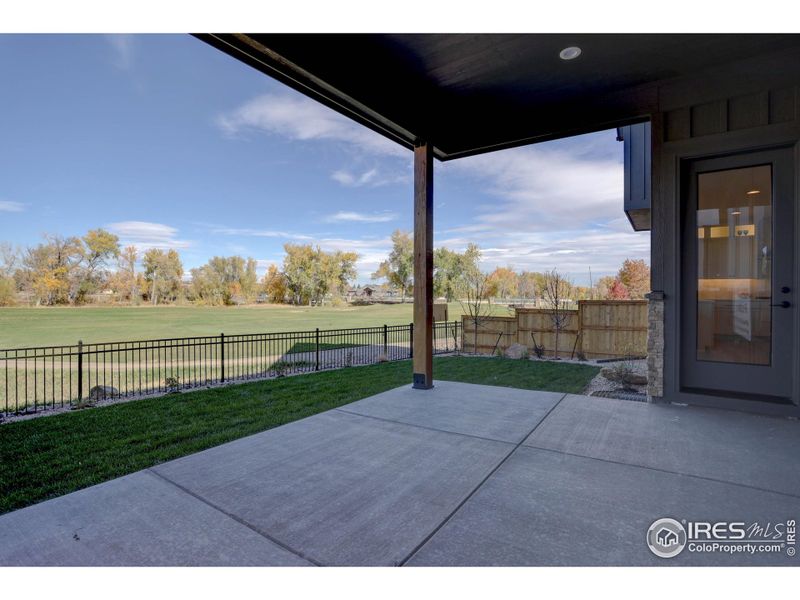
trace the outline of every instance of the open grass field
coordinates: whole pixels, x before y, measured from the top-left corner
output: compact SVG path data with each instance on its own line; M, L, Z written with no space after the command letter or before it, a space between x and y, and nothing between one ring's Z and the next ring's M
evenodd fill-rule
M150 306L132 307L80 307L0 308L0 349L68 344L75 344L79 340L90 343L166 338L275 332L346 328L409 324L412 320L412 304L353 306L340 308L324 307L303 307L283 305L261 305L241 307ZM450 303L449 320L459 319L462 312L460 303ZM497 306L494 311L500 315L508 314L508 308Z
M170 395L0 425L0 514L73 491L352 402L411 382L411 361L399 361ZM492 358L460 357L438 357L433 360L436 379L511 387L574 393L580 393L600 369L587 365Z

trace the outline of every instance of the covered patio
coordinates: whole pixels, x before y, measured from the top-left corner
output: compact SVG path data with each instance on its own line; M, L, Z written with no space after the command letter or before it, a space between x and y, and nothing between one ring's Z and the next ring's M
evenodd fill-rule
M647 530L656 519L774 523L796 518L800 507L800 424L796 421L709 408L663 405L440 381L425 395L405 386L323 413L11 513L0 516L0 565L477 565L772 565L797 564L786 551L765 553L693 553L687 549L672 559L657 558L647 547Z
M648 396L653 400L800 417L800 320L794 294L800 275L800 247L794 241L800 221L797 205L798 140L800 136L800 36L791 34L201 34L201 40L414 152L414 388L425 390L435 385L432 362L434 206L434 163L617 127L625 143L625 210L635 230L651 230L651 274L648 325Z

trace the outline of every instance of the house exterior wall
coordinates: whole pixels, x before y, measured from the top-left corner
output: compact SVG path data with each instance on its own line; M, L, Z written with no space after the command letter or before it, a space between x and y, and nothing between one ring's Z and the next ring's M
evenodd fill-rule
M659 87L657 104L651 114L652 140L651 287L649 318L650 381L649 393L654 400L709 405L763 413L800 415L800 364L795 366L793 405L783 405L687 391L681 388L680 359L680 237L682 160L781 146L794 148L795 181L800 172L800 53L792 52L730 64L695 78L672 81ZM795 314L794 351L795 363L800 363L800 323L797 307L799 296L796 289L793 301ZM800 255L798 241L795 234L795 287L800 283ZM795 184L795 217L800 219L800 205L797 196L800 185ZM797 220L793 231L800 231Z

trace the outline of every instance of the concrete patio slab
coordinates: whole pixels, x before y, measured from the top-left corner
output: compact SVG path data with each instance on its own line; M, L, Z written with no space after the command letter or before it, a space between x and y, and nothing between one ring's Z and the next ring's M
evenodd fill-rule
M610 399L568 395L524 444L528 446L704 477L800 496L800 422L783 418L759 416L739 412L692 407L627 402Z
M686 548L674 559L658 559L644 543L649 525L663 517L692 521L739 521L764 525L800 517L797 422L718 410L663 406L439 381L433 391L411 391L407 386L0 517L0 564L27 565L559 565L800 564L800 559L786 554L695 553Z
M482 481L513 449L514 445L385 421L338 411L331 411L156 467L155 472L265 533L300 554L325 565L392 565L401 563Z
M252 530L184 492L150 472L142 471L136 473L1 516L0 517L0 566L212 566L261 565L298 566L311 564L276 545Z
M338 410L429 428L513 443L521 442L564 395L560 393L536 391L444 381L436 381L434 388L423 393L408 386L398 388L346 405Z
M694 520L737 520L770 522L798 517L798 498L659 471L521 446L437 534L409 561L409 565L720 565L798 565L798 559L787 556L785 551L767 554L692 553L685 549L677 558L661 559L652 554L646 544L646 532L652 522L661 517Z

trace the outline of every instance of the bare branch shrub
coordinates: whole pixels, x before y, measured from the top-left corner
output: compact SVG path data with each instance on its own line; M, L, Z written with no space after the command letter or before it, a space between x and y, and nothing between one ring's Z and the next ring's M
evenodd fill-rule
M467 320L473 325L474 331L474 344L473 346L474 354L478 354L478 333L484 322L491 315L492 309L490 299L490 283L487 275L476 269L465 274L464 279L464 299L460 301L463 313L467 316Z
M555 268L550 271L546 271L544 274L543 296L552 322L555 333L554 359L558 360L559 344L559 339L561 331L566 328L574 312L565 307L565 302L568 298L573 284L569 279L562 275Z

